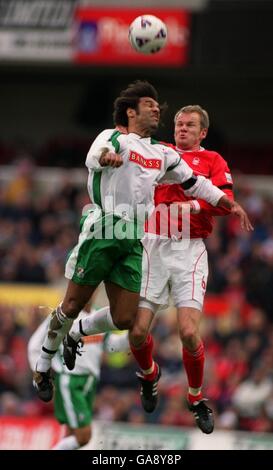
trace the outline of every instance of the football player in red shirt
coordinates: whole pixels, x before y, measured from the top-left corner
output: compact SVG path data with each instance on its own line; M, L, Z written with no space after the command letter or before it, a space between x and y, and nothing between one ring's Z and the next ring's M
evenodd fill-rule
M143 243L146 254L143 258L143 266L142 297L136 321L129 333L131 349L141 369L141 373L137 375L141 383L141 396L144 409L151 413L157 405L157 384L160 377L160 370L158 365L154 363L152 355L153 341L149 331L152 320L158 308L168 303L169 288L178 309L178 319L181 338L183 342L183 360L189 380L189 402L198 424L204 433L213 432L213 422L212 411L205 405L201 392L204 362L204 350L199 331L199 324L206 285L207 273L207 264L206 251L203 240L212 230L212 215L224 214L203 201L191 200L178 185L161 184L155 190L155 201L157 206L162 205L168 209L162 215L163 229L157 227L157 216L150 219L147 228L147 236ZM218 178L217 185L221 186L230 198L232 198L232 187L229 170L222 158L214 152L208 152L200 148L200 143L206 135L209 125L207 113L198 106L184 108L175 116L175 134L178 150L181 155L188 151L187 156L194 166L198 166L202 156L206 156L202 169L207 177L211 178L218 159L222 162L226 175L223 184ZM181 210L187 207L188 213L202 215L203 211L208 211L206 224L198 219L191 221L191 238L184 239L179 236L182 218L172 220L170 213L176 201ZM113 329L109 308L98 310L90 319L84 329L84 334L91 335L100 332L108 331L109 325ZM74 326L67 336L73 343L73 361L75 361L78 340L83 332L80 322L75 322ZM235 203L230 211L240 217L242 227L250 231L252 227L247 216L239 204ZM180 117L186 120L181 127ZM126 127L122 132L126 133ZM184 142L180 144L180 139Z
M230 214L228 210L214 207L202 200L192 200L193 212L190 217L190 239L183 248L182 243L186 241L180 236L183 226L181 217L172 219L169 211L160 213L161 220L155 215L146 228L147 233L144 243L141 298L137 318L130 336L131 349L141 369L138 375L141 385L141 396L144 409L151 413L157 405L157 384L160 377L160 368L153 360L152 354L153 346L153 339L149 331L153 319L158 309L163 306L168 306L170 293L177 309L177 316L182 348L183 361L189 384L188 395L189 408L194 414L197 424L203 432L208 434L212 432L214 425L212 411L206 404L201 391L204 367L204 347L199 329L208 273L207 252L203 239L207 238L213 229L213 217ZM176 144L174 147L193 170L196 175L202 175L211 179L212 183L222 189L233 200L231 173L226 161L217 152L205 150L200 144L207 135L209 124L209 114L198 105L190 105L182 108L176 113L174 121L175 125L174 135ZM175 203L187 202L192 199L186 195L180 184L161 184L155 188L155 206L164 205L168 207ZM157 233L152 239L150 233Z

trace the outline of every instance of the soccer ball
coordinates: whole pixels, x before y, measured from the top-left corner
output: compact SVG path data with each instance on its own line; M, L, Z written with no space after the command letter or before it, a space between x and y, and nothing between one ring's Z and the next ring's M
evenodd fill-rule
M151 54L155 53L159 51L165 46L167 39L167 28L164 22L157 17L153 15L143 15L136 18L131 24L129 28L129 40L133 48L138 52L145 54Z

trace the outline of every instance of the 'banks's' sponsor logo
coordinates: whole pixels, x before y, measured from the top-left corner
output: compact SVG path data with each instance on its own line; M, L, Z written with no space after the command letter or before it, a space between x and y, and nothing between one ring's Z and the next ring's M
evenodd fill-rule
M141 166L145 168L154 169L161 169L161 167L162 161L158 159L153 159L145 158L141 155L136 152L132 151L130 151L130 153L129 160L140 165Z

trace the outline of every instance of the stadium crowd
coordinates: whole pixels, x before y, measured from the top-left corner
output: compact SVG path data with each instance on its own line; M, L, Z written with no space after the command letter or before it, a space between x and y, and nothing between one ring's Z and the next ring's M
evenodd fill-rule
M216 428L273 432L273 215L273 201L254 192L250 186L240 186L240 181L236 186L236 199L246 208L255 227L255 232L241 232L238 219L230 217L217 219L213 233L206 242L209 254L210 272L207 299L216 298L214 312L207 306L202 326L206 352L206 366L204 395L209 397L217 418ZM77 242L78 226L83 206L89 202L84 180L82 187L73 185L73 170L67 171L53 192L46 193L39 187L35 178L35 168L30 160L24 159L19 162L17 176L0 186L0 252L2 261L0 267L0 284L13 283L42 284L64 288L64 265L69 249ZM153 414L145 416L140 403L137 381L135 376L136 366L133 358L124 353L115 353L111 357L105 356L100 385L95 404L95 419L136 423L153 422L167 425L194 426L193 418L181 397L186 397L187 384L185 372L181 367L181 353L174 309L169 308L167 312L160 314L154 328L154 335L156 342L156 359L163 371L159 386L160 392L160 404ZM43 403L35 398L31 383L31 375L27 361L27 341L42 320L43 312L35 305L23 317L17 308L0 303L0 414L26 416L52 414L52 405Z

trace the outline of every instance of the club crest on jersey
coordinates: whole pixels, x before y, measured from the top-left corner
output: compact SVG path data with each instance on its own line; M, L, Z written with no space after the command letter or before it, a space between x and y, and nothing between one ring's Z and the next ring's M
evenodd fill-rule
M84 277L84 268L80 267L78 267L76 271L78 277L81 279Z
M145 168L150 169L156 169L160 170L161 169L162 161L158 159L154 159L146 158L134 151L130 151L129 160L130 161L135 163Z
M200 161L201 160L197 157L194 157L192 161L192 164L197 166L198 164L199 166Z

